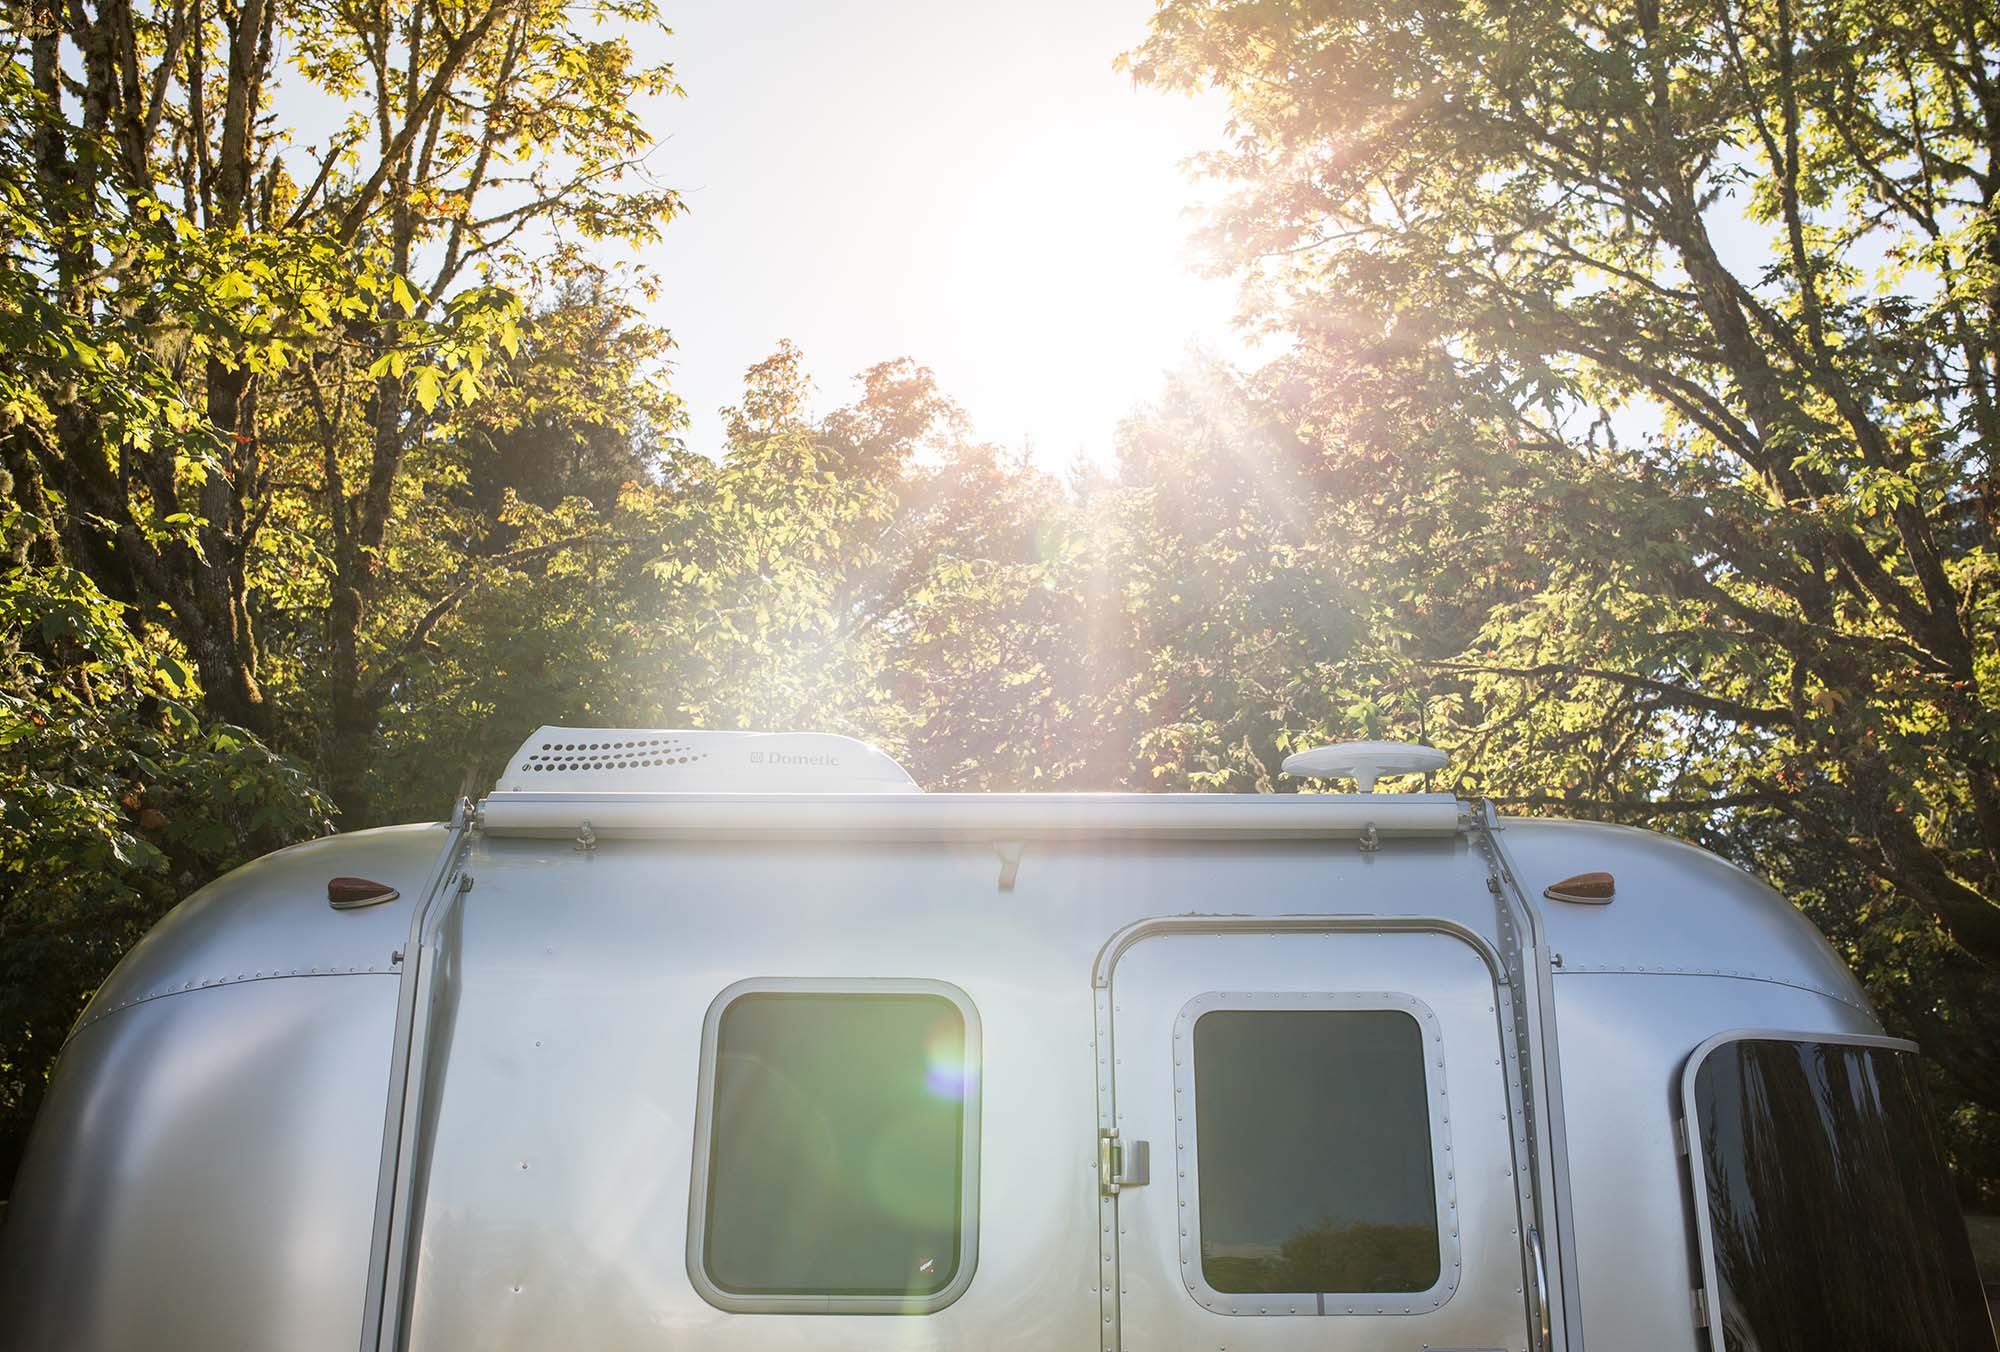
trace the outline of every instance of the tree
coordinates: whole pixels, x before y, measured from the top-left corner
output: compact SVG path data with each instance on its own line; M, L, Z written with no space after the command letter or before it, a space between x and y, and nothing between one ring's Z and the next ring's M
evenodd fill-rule
M637 317L633 299L584 271L522 318L518 348L491 361L477 399L437 411L404 459L384 541L370 552L370 602L352 633L328 626L320 605L282 613L288 682L310 709L348 705L348 716L296 734L313 748L349 824L371 824L397 810L427 814L473 786L413 772L400 756L383 762L392 724L409 725L420 669L441 662L463 679L469 672L445 635L458 611L520 570L550 572L598 566L651 527L619 509L628 494L662 481L674 457L669 439L680 423L680 406L663 384L668 335ZM347 537L336 514L322 514L323 476L305 476L290 507L299 547L295 560L272 559L272 571L291 568L284 583L273 577L267 595L288 583L312 596L338 596L340 540ZM516 609L493 616L505 625L492 661L517 665L545 618ZM613 607L580 595L571 602L608 621ZM433 790L426 803L411 798L418 785Z
M1995 589L1995 450L2000 448L2000 82L1991 9L1922 0L1642 0L1591 8L1171 0L1131 62L1139 79L1228 92L1233 142L1205 162L1233 191L1212 225L1219 260L1244 272L1248 306L1296 343L1263 379L1264 394L1323 449L1318 478L1354 542L1354 575L1371 601L1370 645L1342 668L1357 700L1460 751L1466 785L1517 805L1667 824L1778 874L1885 989L1910 973L2000 962L2000 612ZM1956 1034L1933 1046L1958 1092L1998 1106L1992 1056L1961 1004L1963 973L1891 1006Z
M920 454L948 454L933 434L957 417L921 368L891 362L864 375L861 398L823 417L816 415L799 352L786 343L746 373L743 399L725 416L726 440L712 458L642 437L678 411L648 402L615 362L590 364L612 376L582 392L566 357L528 373L488 407L523 411L490 439L482 430L470 464L473 496L503 487L502 546L470 551L488 580L438 624L386 711L377 767L427 802L440 800L439 761L474 783L492 778L524 735L540 723L569 720L603 725L824 728L857 732L899 746L908 728L885 681L895 602L923 569L918 485L936 470L916 465ZM594 449L586 480L636 453L646 469L606 498L552 495L498 475L514 435L576 437ZM604 335L586 310L554 327L557 334L589 334L588 345L628 350L630 336ZM531 331L523 357L542 348Z
M26 67L9 62L1 95L22 189L5 206L12 312L0 318L32 340L10 351L22 393L9 451L17 476L58 503L69 550L140 625L162 624L189 653L209 711L267 736L284 730L265 681L255 593L267 582L282 606L317 608L327 637L329 749L366 745L388 673L376 671L367 628L382 584L381 554L411 496L400 475L445 410L478 398L490 353L517 345L520 300L504 286L563 278L579 265L578 240L649 240L678 202L638 172L650 139L634 100L674 90L668 68L642 65L610 25L657 26L650 0L612 0L581 23L555 0L251 0L210 10L188 0L90 0L70 6L24 4L9 15ZM259 567L277 503L303 499L327 526L328 592L305 598ZM289 103L341 110L318 144L297 147L276 113ZM365 816L359 766L335 757L327 769L342 811Z
M0 577L0 660L0 1189L10 1182L53 1061L81 1005L122 953L180 898L224 869L327 827L327 805L302 765L268 751L244 730L200 718L190 668L136 639L126 612L80 572L52 560L52 525L10 508L0 510L0 535L9 556Z

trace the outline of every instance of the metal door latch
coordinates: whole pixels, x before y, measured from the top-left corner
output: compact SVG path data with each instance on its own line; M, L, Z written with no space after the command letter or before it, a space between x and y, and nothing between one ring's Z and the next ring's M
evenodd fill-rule
M1101 1194L1114 1197L1123 1187L1143 1186L1149 1182L1150 1144L1145 1140L1122 1141L1116 1128L1101 1130L1099 1140L1098 1171Z

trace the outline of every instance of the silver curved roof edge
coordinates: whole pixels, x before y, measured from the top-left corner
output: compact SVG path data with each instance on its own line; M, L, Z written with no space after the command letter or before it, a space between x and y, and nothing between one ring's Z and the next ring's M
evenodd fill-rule
M490 795L477 806L476 829L491 837L575 838L587 827L592 838L750 838L819 839L844 842L899 840L1087 839L1152 837L1253 839L1454 836L1470 827L1470 808L1451 795L1211 794L862 794L536 793L513 792Z

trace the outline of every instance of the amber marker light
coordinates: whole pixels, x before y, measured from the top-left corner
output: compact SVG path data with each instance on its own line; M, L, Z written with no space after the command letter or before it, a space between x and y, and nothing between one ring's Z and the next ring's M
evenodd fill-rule
M337 910L357 909L393 901L399 896L398 890L385 884L359 877L343 876L330 879L327 889L329 906Z
M1548 886L1543 895L1550 900L1581 904L1603 905L1612 901L1615 893L1615 879L1609 872L1595 871L1575 875Z

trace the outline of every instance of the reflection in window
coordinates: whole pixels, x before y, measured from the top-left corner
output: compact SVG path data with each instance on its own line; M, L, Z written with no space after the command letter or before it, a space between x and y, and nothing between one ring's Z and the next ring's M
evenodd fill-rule
M1401 1010L1223 1010L1205 1012L1193 1024L1199 1217L1203 1277L1213 1290L1229 1293L1405 1293L1430 1290L1441 1276L1435 1177L1421 1033L1417 1020Z
M958 1271L961 1255L965 1114L968 1074L964 1017L950 1000L931 994L768 991L742 994L728 1005L718 1025L702 1260L709 1279L730 1295L926 1297L945 1290Z
M1992 1327L1912 1053L1887 1048L1778 1040L1724 1042L1709 1053L1695 1073L1694 1102L1718 1275L1710 1317L1729 1352L1994 1352Z

